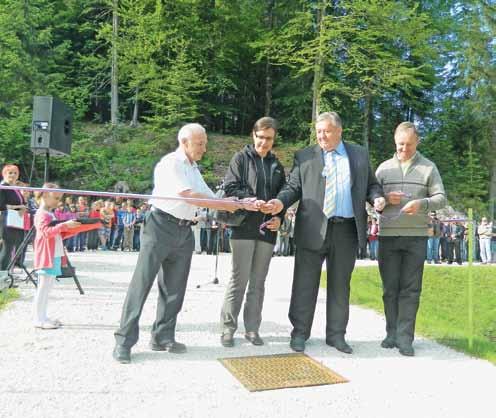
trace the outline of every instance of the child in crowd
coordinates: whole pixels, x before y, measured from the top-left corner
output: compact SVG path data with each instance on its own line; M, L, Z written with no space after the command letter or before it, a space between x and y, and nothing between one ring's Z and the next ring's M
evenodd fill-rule
M34 267L37 271L38 283L34 300L34 323L35 327L43 329L55 329L60 327L61 323L57 320L52 320L47 317L47 306L49 293L57 276L61 275L61 271L65 256L63 243L63 239L77 232L76 228L80 227L80 223L74 220L70 220L51 226L51 222L57 219L52 211L57 208L62 197L62 193L50 192L42 192L37 194L41 205L35 215L34 222L36 229L36 237L34 243ZM58 188L58 185L51 183L45 183L42 188Z

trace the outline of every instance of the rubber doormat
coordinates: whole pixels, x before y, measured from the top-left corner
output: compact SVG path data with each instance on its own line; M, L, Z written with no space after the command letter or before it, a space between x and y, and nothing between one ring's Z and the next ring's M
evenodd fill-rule
M349 381L330 369L303 353L291 353L289 354L283 354L228 358L222 358L218 360L251 392L260 391L311 386L328 385L339 383L345 383Z

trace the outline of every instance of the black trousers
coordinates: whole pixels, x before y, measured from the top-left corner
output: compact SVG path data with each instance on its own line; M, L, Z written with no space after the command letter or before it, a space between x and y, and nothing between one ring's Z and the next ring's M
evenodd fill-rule
M194 248L194 238L190 226L181 226L168 218L162 212L152 211L147 216L143 225L140 250L137 263L127 294L123 307L119 329L114 333L117 344L130 348L139 340L139 321L145 301L158 273L158 288L159 292L156 316L151 333L152 343L163 344L174 341L177 316L182 307Z
M349 315L349 302L351 274L354 268L357 251L358 242L356 226L354 220L343 223L335 223L329 222L324 243L320 250L314 250L298 247L296 249L294 273L289 315L290 322L293 326L292 337L302 337L306 339L310 337L319 288L323 261L326 260L327 270L326 334L326 339L331 340L345 336Z
M4 226L2 228L1 235L2 241L0 245L0 270L7 270L8 266L12 259L13 254L23 241L24 235L24 231L20 229L12 228Z
M414 337L416 316L419 306L423 273L427 247L427 237L379 237L378 261L383 287L383 294L384 310L386 318L386 331L388 335L396 338L396 342L403 345L412 344Z
M454 260L459 264L463 263L462 262L461 253L461 240L457 238L455 239L450 239L448 242L448 253L447 257L448 263L452 263Z

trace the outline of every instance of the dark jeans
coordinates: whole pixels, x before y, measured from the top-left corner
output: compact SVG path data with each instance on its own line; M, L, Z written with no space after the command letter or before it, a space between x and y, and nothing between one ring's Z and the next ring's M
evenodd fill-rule
M119 248L122 244L122 240L124 231L124 225L117 225L116 233L114 236L114 240L110 243L112 244L111 247L115 249Z
M439 260L439 244L440 240L439 237L430 237L428 238L427 247L427 261L429 262L433 261L438 262Z
M144 304L157 275L159 294L157 308L156 319L151 332L152 343L163 344L174 341L177 316L182 307L194 248L194 238L190 227L179 225L166 216L163 212L153 211L148 214L142 227L141 246L136 267L126 295L119 328L115 333L116 344L131 348L139 339L139 321Z
M383 287L383 294L384 310L386 318L386 331L388 335L394 337L399 345L407 345L413 343L416 317L419 306L427 244L427 237L379 237L378 261Z
M73 252L75 248L76 238L76 236L73 236L69 238L65 240L64 239L64 243L66 248L69 252Z
M446 261L448 258L448 238L443 236L444 237L440 237L440 241L441 259L442 261Z
M134 231L133 240L133 250L138 251L140 250L140 229L136 229L135 227Z
M296 252L293 283L289 313L289 319L293 326L292 337L302 337L308 340L310 336L319 288L323 261L326 260L327 269L326 340L334 340L344 337L349 317L349 302L351 274L354 268L358 244L357 232L355 222L351 221L343 223L335 223L329 222L324 243L320 250L313 250L305 248L297 247Z
M378 239L374 239L369 241L369 250L370 258L371 260L375 260L377 259L378 245Z
M85 247L86 249L87 235L88 235L87 232L82 232L77 235L76 248L79 251L84 251Z
M16 250L22 242L24 237L24 231L20 229L13 228L7 227L3 227L1 235L2 235L2 241L0 245L0 270L7 270L8 267Z

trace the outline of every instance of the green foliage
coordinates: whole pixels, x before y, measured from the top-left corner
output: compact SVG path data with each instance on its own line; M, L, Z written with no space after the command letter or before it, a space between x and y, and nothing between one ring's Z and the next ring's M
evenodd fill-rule
M468 318L467 267L458 268L426 266L424 274L420 307L417 317L416 329L420 334L437 340L442 343L461 351L486 359L496 364L496 329L494 321L495 312L494 301L496 297L496 267L474 266L474 320L474 344L471 350L468 346L469 329ZM354 270L351 285L351 303L362 305L372 308L382 313L383 309L381 280L377 267L359 267ZM321 285L325 286L326 280L323 274Z
M0 292L0 310L4 309L7 305L9 303L18 298L19 298L19 292L15 289L5 289Z

